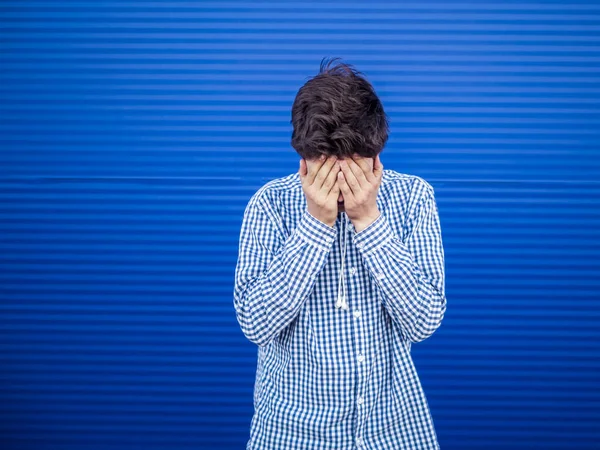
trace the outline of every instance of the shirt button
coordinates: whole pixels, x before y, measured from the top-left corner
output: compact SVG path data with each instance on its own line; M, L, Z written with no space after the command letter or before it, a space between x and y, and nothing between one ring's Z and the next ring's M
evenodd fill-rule
M359 396L357 399L358 404L363 404L364 400L362 396Z
M360 242L356 244L358 248L362 248L364 244L361 242Z
M356 273L356 269L355 267L351 267L350 270L350 274L353 275Z
M362 439L359 437L357 437L356 440L356 445L359 447L361 447L363 443Z
M354 310L353 314L355 318L359 318L361 315L361 314L360 310L356 309L358 310Z
M359 362L363 362L365 358L363 358L365 357L361 354L358 355L358 360Z
M378 272L377 271L376 276L379 279L383 279L385 275L384 274L383 272Z

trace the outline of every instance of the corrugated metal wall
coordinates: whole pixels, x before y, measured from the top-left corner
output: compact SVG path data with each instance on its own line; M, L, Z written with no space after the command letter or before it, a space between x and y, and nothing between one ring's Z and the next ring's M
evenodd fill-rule
M1 3L1 80L0 283L1 433L3 449L242 449L250 427L256 349L240 332L231 300L241 214L248 199L265 181L297 171L297 157L290 145L290 107L297 89L317 70L322 56L341 56L368 76L381 96L391 121L391 138L381 157L385 167L422 176L436 188L446 249L448 310L444 323L435 335L412 349L428 397L443 449L599 449L600 429L600 3L594 2L373 3L239 2L20 2Z

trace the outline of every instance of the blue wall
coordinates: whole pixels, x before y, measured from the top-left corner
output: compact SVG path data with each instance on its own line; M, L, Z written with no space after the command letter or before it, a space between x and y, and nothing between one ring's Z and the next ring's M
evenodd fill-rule
M248 437L257 347L245 340L234 316L232 292L240 224L247 200L265 181L297 171L298 156L290 146L290 108L297 90L317 69L322 56L341 56L369 76L390 115L391 138L381 157L385 167L425 177L436 189L446 253L448 310L442 326L431 338L413 347L413 355L425 389L443 449L598 449L600 409L600 2L413 2L368 3L244 2L1 2L0 203L0 433L3 449L242 449Z

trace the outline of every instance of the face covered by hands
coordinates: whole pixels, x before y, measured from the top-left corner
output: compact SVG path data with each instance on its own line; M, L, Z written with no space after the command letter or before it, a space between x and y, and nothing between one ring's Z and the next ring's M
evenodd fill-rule
M374 158L363 157L355 153L352 157L337 159L331 156L327 158L323 157L312 161L301 159L299 172L308 204L309 212L332 227L337 215L333 201L337 202L337 211L345 211L352 222L357 232L365 228L380 216L376 200L383 173L383 166L378 155Z

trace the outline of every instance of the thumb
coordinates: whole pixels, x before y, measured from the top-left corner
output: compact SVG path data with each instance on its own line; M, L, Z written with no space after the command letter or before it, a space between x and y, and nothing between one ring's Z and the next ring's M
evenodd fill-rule
M306 162L304 158L302 158L300 159L299 168L299 173L302 177L306 176L307 172Z
M373 171L375 175L380 176L383 170L383 166L379 157L379 154L378 154L375 159L373 167Z

